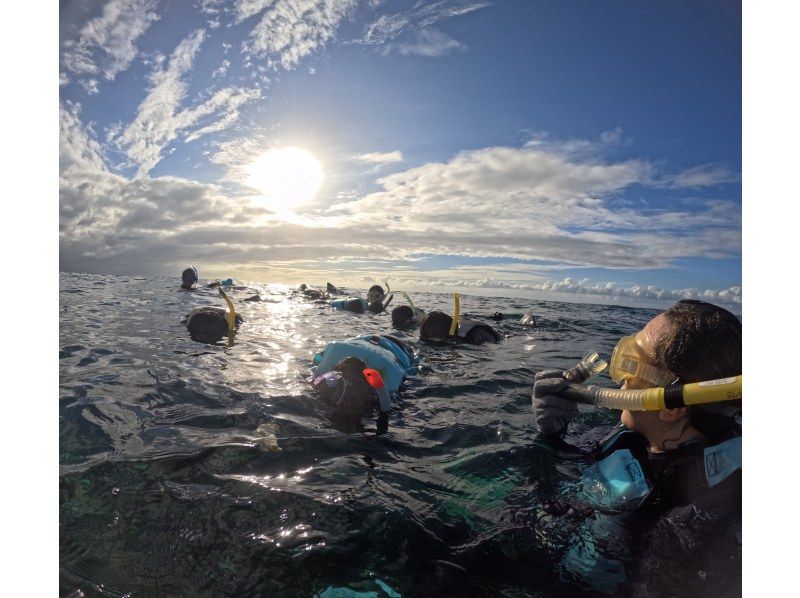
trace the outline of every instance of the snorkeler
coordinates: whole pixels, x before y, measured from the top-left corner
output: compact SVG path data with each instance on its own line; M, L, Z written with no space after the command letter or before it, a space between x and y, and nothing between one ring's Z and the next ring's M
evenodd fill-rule
M379 414L378 423L379 431L385 431L388 421L388 414L391 410L391 394L396 393L407 375L416 372L418 357L410 346L395 337L382 335L370 335L329 343L326 348L314 357L315 369L313 375L313 383L316 391L333 407L339 418L359 420L371 409L377 406Z
M374 285L368 290L367 297L367 309L369 312L374 314L381 313L386 310L386 309L393 299L393 295L387 295L387 294L380 285Z
M553 369L536 374L532 402L537 426L542 437L558 446L575 448L563 442L569 422L579 413L574 398L590 398L593 404L622 409L620 425L597 447L592 455L596 462L584 475L592 488L601 488L602 506L623 509L657 505L666 507L714 509L741 505L741 322L727 310L701 301L683 300L654 318L639 332L621 339L614 350L609 368L611 378L622 385L622 391L580 385L596 369L590 359L566 372ZM708 401L722 401L710 406Z
M195 285L198 281L198 273L196 268L192 265L184 270L181 276L182 280L181 289L184 290L193 290Z
M187 328L192 339L200 342L213 343L234 332L243 321L242 317L236 312L232 302L225 292L220 287L219 291L228 305L227 309L215 306L202 306L192 309L183 321Z
M425 318L425 312L414 305L408 294L402 291L396 291L404 297L409 304L397 306L391 311L392 323L395 328L407 328L415 325L419 325L421 321Z
M425 316L420 325L420 339L426 339L445 340L450 339L475 345L481 345L486 342L496 343L500 341L501 337L491 326L479 321L460 317L460 297L458 293L454 293L455 308L453 317L440 311L432 311Z

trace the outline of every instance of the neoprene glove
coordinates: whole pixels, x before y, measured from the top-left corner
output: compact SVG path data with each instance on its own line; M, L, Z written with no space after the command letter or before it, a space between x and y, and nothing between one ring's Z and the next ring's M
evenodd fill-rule
M563 376L564 372L560 370L546 370L536 374L533 390L532 403L536 424L541 434L548 435L558 435L564 433L571 419L578 414L577 404L573 401L558 396L553 394L562 390L568 385Z

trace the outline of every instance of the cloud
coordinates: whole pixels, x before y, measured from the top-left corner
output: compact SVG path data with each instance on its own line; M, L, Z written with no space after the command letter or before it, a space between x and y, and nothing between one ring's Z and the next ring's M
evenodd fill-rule
M433 28L425 28L414 33L414 38L409 41L401 42L387 46L385 52L387 53L394 50L400 54L406 56L414 55L424 57L442 57L454 51L460 51L466 48L464 44Z
M358 0L284 0L278 3L271 0L239 0L236 5L236 21L241 22L261 13L261 18L250 34L250 38L246 45L247 51L258 56L275 57L282 68L289 70L295 68L301 59L327 43L334 35L342 19L350 13L358 4Z
M455 51L465 50L466 46L438 29L432 27L436 22L470 13L488 6L489 2L475 2L460 0L441 0L428 5L417 3L410 9L403 12L383 15L365 26L362 36L353 43L366 45L381 46L381 52L385 55L395 52L405 56L440 57Z
M181 41L164 67L158 66L150 78L151 87L147 96L139 106L136 118L118 135L112 140L116 147L125 153L132 163L138 165L138 175L146 174L161 160L164 148L182 134L186 142L194 141L204 135L225 129L238 119L240 107L261 95L259 90L229 87L218 90L207 100L189 108L179 109L187 94L187 84L183 77L191 71L194 60L205 37L203 30L197 30Z
M217 185L209 185L175 177L138 177L132 180L112 172L106 166L101 146L80 122L78 105L60 106L60 236L62 267L81 270L81 264L100 264L109 271L145 266L147 260L158 260L157 253L181 234L209 222L221 227L240 225L243 221L257 223L266 213L253 207L247 202L224 195ZM173 248L179 257L185 251Z
M254 206L246 194L176 177L124 177L107 169L102 146L80 122L78 105L61 106L61 256L63 269L103 272L160 274L185 262L203 263L207 272L235 269L243 276L295 282L311 274L345 280L391 271L404 279L493 291L506 288L529 293L563 293L588 297L624 297L649 302L689 297L739 303L742 290L663 289L647 285L594 283L586 279L551 279L547 271L579 267L614 269L656 269L672 267L676 259L690 257L730 257L740 254L741 232L731 203L718 200L684 211L617 206L618 196L632 185L650 185L652 168L645 160L606 162L588 152L579 157L564 150L565 144L487 148L460 153L447 162L430 163L379 179L382 191L350 199L329 213L309 212L287 220ZM210 159L230 172L264 149L269 132L265 128L253 137L222 143ZM459 259L493 258L487 265L429 270L425 255L440 256L441 263Z
M425 276L391 275L389 284L395 288L439 288L444 287L481 290L507 290L519 295L520 291L528 293L557 294L610 299L616 301L623 299L648 300L656 300L663 303L674 302L684 299L696 299L714 303L741 306L742 300L742 287L734 286L724 289L666 289L653 285L632 284L623 286L613 282L593 283L587 278L576 279L568 277L558 280L546 280L535 283L510 282L491 278L471 279L459 279L457 270L448 277L440 272Z
M225 76L231 64L230 60L224 59L219 67L212 72L212 79L215 78L220 77L220 78Z
M111 81L121 72L127 69L137 55L136 42L159 17L155 12L156 0L110 0L104 7L101 15L88 21L81 30L76 40L64 41L61 62L63 69L77 75L101 75L107 80Z
M741 177L723 166L710 164L694 167L683 171L675 175L664 177L661 182L664 186L672 188L687 188L719 185L730 183L737 183L741 181Z
M383 164L403 162L404 158L400 151L393 151L391 152L377 152L360 154L354 157L357 160L373 164Z

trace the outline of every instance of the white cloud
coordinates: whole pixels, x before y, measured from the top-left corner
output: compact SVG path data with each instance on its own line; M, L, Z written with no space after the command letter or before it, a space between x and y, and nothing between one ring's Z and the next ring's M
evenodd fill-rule
M509 290L513 295L522 292L529 294L543 293L547 296L554 294L601 298L617 302L622 299L653 300L662 303L671 303L684 299L696 299L714 303L741 306L742 298L742 287L734 286L724 289L667 289L654 285L631 284L623 287L615 282L592 283L588 278L575 279L568 277L558 280L546 280L534 283L515 282L495 279L490 277L477 279L471 278L457 278L461 271L457 269L453 272L438 272L409 275L391 275L390 286L396 288L434 289L444 287L481 290Z
M489 2L473 2L461 0L441 0L431 4L425 5L418 3L408 10L403 12L383 15L365 26L362 37L354 42L359 44L382 46L381 52L385 55L395 52L405 56L440 57L455 51L465 50L466 46L443 32L432 27L437 22L472 12L487 7Z
M302 58L323 46L333 37L342 19L350 13L358 4L359 0L284 0L278 3L271 0L239 0L236 5L237 22L241 22L257 14L261 14L260 20L251 32L246 48L250 52L259 56L276 57L283 69L294 69Z
M413 55L424 57L442 57L454 51L460 51L466 49L465 45L440 31L430 27L416 31L412 40L387 45L385 49L385 54L395 50L402 55L406 56Z
M76 75L101 75L109 81L114 79L117 74L127 69L137 54L136 42L159 16L155 13L156 0L110 0L104 7L101 15L88 21L81 30L76 40L64 41L61 61L64 69Z
M545 277L548 271L586 266L610 269L669 269L678 257L735 257L740 250L740 230L729 201L712 203L697 211L668 211L629 207L612 209L617 195L632 184L649 185L652 170L646 161L606 162L565 153L557 146L493 148L461 153L448 162L426 164L379 180L384 190L346 203L334 216L306 214L288 222L252 206L248 196L231 195L218 186L172 177L126 179L106 168L102 146L80 122L77 104L61 108L61 245L62 269L159 274L186 261L205 263L205 271L236 269L241 275L292 282L323 274L342 283L389 270L400 285L459 286L486 293L512 289L517 293L558 293L587 298L626 298L651 303L688 297L739 304L742 289L664 289L650 285L595 283L585 279ZM268 146L269 132L265 128L252 137L222 143L211 159L231 172ZM484 265L426 271L421 255L492 257L498 260ZM525 262L503 263L504 258L518 258Z
M390 152L376 152L360 154L354 157L356 160L373 164L382 164L402 162L404 159L402 153L398 150Z
M739 183L741 179L739 175L732 172L723 165L710 165L703 165L687 169L675 175L664 177L662 182L666 187L681 188L685 188L711 186L729 183Z
M224 77L226 75L229 68L231 64L230 60L224 59L220 66L212 72L212 78Z
M206 134L222 130L238 120L239 109L242 105L261 96L259 90L230 87L219 90L209 99L192 107L179 109L186 96L187 84L183 77L191 70L195 58L205 37L203 30L197 30L180 42L165 66L159 66L150 77L151 86L148 95L139 106L136 118L113 140L116 147L124 152L131 161L139 166L139 176L148 173L161 159L164 148L182 134L186 142L193 141Z

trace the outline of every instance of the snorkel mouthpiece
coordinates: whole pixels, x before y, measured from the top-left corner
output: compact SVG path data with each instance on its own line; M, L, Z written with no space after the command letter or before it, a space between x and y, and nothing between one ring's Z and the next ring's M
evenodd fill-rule
M582 383L593 375L601 373L608 367L608 363L604 360L600 358L598 352L592 352L583 357L582 361L571 368L564 373L564 377L568 382Z

